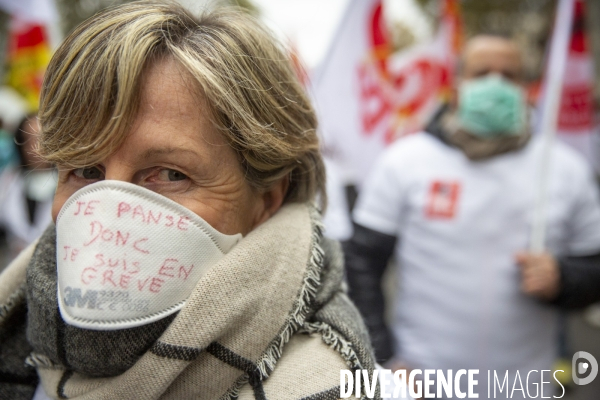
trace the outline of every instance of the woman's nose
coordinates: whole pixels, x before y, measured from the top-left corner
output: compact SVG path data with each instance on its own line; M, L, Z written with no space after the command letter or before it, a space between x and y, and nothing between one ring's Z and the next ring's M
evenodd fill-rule
M133 167L123 159L119 157L115 157L118 153L111 157L107 160L104 163L105 172L104 177L105 180L114 180L126 182L135 184L135 171Z

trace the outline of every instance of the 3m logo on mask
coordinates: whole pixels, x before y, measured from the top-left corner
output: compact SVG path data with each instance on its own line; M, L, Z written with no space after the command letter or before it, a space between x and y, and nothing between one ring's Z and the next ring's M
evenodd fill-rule
M149 301L142 299L130 299L128 291L110 291L86 290L82 295L82 289L76 288L66 287L64 291L65 295L63 300L65 305L69 307L116 311L135 311L144 312L148 311Z
M132 184L114 181L103 181L86 187L75 193L64 205L57 219L57 256L59 307L63 320L72 325L89 329L107 330L129 328L149 323L171 314L182 308L199 279L240 240L241 235L223 235L198 216L175 202L148 190Z

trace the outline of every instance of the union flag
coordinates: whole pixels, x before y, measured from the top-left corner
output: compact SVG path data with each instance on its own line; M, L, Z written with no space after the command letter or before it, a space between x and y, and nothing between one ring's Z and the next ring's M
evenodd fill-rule
M341 178L345 182L360 185L367 176L375 159L391 143L397 139L423 129L440 104L449 96L454 65L460 40L460 25L457 0L445 0L440 2L443 16L435 33L431 36L404 46L395 43L385 19L382 0L354 0L349 2L347 10L324 63L317 71L313 84L314 102L318 113L326 156L346 175ZM408 33L402 37L410 37Z
M30 111L37 111L44 73L51 57L51 49L45 25L36 22L26 21L13 16L10 23L9 33L7 85L13 88L24 97L28 104Z

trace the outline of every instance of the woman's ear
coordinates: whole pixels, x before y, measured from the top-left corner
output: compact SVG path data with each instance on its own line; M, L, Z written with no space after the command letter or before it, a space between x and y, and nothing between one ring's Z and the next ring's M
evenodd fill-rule
M254 227L258 226L267 220L277 212L281 207L286 196L289 186L289 176L286 175L275 183L261 194L263 206L263 209L255 222Z

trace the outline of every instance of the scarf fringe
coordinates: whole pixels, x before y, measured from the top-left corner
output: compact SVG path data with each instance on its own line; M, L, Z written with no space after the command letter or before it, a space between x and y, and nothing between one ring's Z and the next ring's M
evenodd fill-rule
M285 325L277 336L268 347L262 357L258 360L257 365L261 381L269 377L282 354L284 346L288 343L294 333L298 332L305 326L305 322L311 311L311 304L314 300L321 283L321 273L324 261L324 252L319 244L322 238L323 232L323 225L320 220L320 211L314 206L309 209L312 228L311 241L312 247L307 269L300 292L293 309ZM233 385L219 400L236 400L242 387L249 382L249 376L245 373Z
M329 325L323 322L315 322L313 323L308 323L304 325L302 331L312 334L320 334L324 343L340 354L344 359L351 370L360 370L364 369L351 343L346 340L334 329ZM366 400L367 396L363 392L361 395L361 400ZM377 391L375 395L379 395Z
M58 369L65 369L62 366L57 364L45 355L37 353L32 353L25 359L25 364L35 368L41 367L39 368Z
M239 393L242 387L248 383L249 381L249 377L247 374L243 374L223 396L218 399L221 400L237 400L239 397Z
M306 275L293 311L291 313L286 324L274 341L271 343L257 364L262 380L266 379L274 369L277 362L282 354L283 348L295 332L299 331L303 326L312 309L311 304L314 300L321 283L321 273L324 261L324 252L319 244L322 238L323 230L323 225L320 220L320 213L317 208L313 206L309 210L312 227L312 247L307 269Z
M312 323L306 323L303 327L302 331L312 334L317 334L321 335L323 341L342 356L346 362L347 365L352 369L364 369L351 343L342 337L342 335L335 330L329 325L323 322L314 322Z
M5 303L0 305L0 323L2 323L10 316L17 306L26 300L26 285L27 284L23 283L8 297Z

